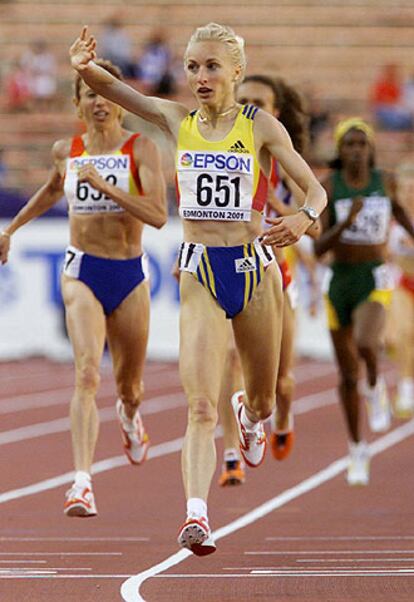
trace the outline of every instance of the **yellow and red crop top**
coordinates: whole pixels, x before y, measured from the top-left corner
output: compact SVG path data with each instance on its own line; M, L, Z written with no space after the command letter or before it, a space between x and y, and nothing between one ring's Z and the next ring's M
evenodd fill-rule
M182 121L179 132L176 159L176 175L177 195L180 217L192 220L238 221L250 221L252 209L261 213L266 203L268 186L267 179L261 170L255 151L253 128L253 121L258 109L252 105L246 105L240 109L232 129L222 141L207 141L198 131L198 111L193 111Z
M131 194L142 194L142 188L133 155L133 146L136 139L141 134L132 134L120 149L108 154L96 155L89 155L85 148L84 142L81 136L73 137L70 153L66 163L66 168L64 188L69 207L69 213L84 214L109 213L123 213L124 209L86 182L78 182L78 171L81 166L88 163L92 163L102 177L115 186Z

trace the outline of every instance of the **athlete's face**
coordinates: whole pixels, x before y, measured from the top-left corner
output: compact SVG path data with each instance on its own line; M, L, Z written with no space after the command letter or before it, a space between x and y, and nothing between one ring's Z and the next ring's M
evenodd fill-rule
M82 81L80 88L79 95L79 100L75 103L77 104L79 117L89 124L99 128L106 127L119 120L121 113L120 107L97 94Z
M273 91L268 85L260 82L248 81L241 84L238 88L236 96L239 103L244 104L252 104L260 108L277 117L279 116L279 110L274 106L278 103Z
M345 135L342 140L340 145L339 154L345 166L352 166L369 165L373 150L371 145L365 133L356 129L350 129Z
M204 41L191 44L187 51L185 63L185 69L189 85L200 104L212 106L219 106L223 104L230 104L234 97L234 85L240 72L239 68L235 67L224 43L213 41Z

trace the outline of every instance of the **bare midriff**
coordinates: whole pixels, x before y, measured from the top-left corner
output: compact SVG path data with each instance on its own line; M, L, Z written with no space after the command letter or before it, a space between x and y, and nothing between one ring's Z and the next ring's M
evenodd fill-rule
M375 245L352 245L340 243L337 243L333 250L334 261L341 263L359 263L375 261L386 261L387 257L387 247L386 243Z
M207 246L213 246L217 247L222 246L236 246L254 241L263 230L262 223L262 214L255 210L252 210L251 221L247 222L237 222L201 220L183 220L184 241L189 242L201 243Z
M143 223L126 212L116 214L103 213L94 215L82 215L70 214L70 244L88 254L106 258L119 259L128 259L142 255L142 237Z

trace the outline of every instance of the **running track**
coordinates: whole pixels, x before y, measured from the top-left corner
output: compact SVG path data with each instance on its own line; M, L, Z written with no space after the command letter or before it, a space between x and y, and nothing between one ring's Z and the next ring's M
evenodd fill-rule
M218 544L217 553L201 560L177 549L175 542L177 530L184 517L184 499L181 485L179 452L185 427L186 409L175 364L150 363L147 367L144 419L152 441L150 459L141 467L130 467L122 454L114 410L114 388L109 367L105 366L98 400L102 422L96 457L94 487L100 517L89 519L65 518L62 511L64 493L71 481L71 456L67 414L74 370L70 366L39 359L0 365L0 439L2 484L0 494L0 602L51 601L113 602L117 600L157 602L196 601L204 602L259 601L292 602L412 602L414 598L414 525L413 502L414 480L414 422L394 422L389 434L369 438L374 455L370 487L349 489L344 479L346 443L342 418L335 394L336 373L332 364L301 359L296 372L298 383L295 408L297 443L291 459L277 464L269 453L263 466L249 473L244 487L220 489L214 481L210 499L210 519ZM395 375L389 368L387 378L391 386ZM221 458L221 439L218 431L218 451Z

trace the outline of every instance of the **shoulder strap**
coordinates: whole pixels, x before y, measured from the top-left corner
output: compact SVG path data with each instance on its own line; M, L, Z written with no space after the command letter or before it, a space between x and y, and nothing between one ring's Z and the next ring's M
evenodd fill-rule
M142 134L138 133L134 133L129 137L120 149L123 154L129 154L130 158L130 165L131 173L136 184L139 194L143 194L142 186L138 171L134 159L133 151L133 147L135 140Z
M70 157L76 157L82 155L85 150L85 148L83 140L81 136L77 136L73 138L72 137L72 142L70 152Z
M125 154L132 154L133 150L133 146L135 141L139 136L140 138L140 133L134 133L128 138L121 148L121 152Z
M258 107L254 105L245 105L242 111L242 114L247 118L245 119L249 119L253 120L255 117L258 111Z

